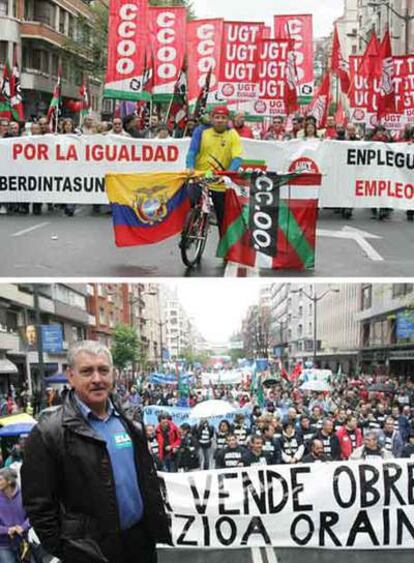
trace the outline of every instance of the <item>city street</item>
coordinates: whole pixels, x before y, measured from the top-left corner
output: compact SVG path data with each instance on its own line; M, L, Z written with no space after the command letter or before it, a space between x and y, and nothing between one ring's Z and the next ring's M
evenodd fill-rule
M375 553L371 551L342 551L338 550L290 549L254 548L255 549L233 550L225 550L225 563L331 563L334 559L336 563L390 563L397 560L401 563L412 563L412 552L408 550L398 550L388 551L376 550ZM190 550L175 550L159 549L159 563L203 563L207 561L211 563L223 563L223 550L198 551Z
M167 240L162 244L118 249L114 243L111 217L107 214L91 215L91 207L83 206L77 209L75 217L69 218L56 211L38 216L1 216L0 221L0 235L3 242L1 272L2 277L98 276L117 277L213 277L237 275L237 268L225 267L222 261L215 257L217 238L216 228L212 228L201 267L188 272L181 261L177 238ZM383 277L410 276L414 275L414 259L412 250L414 243L414 224L406 221L405 213L396 210L388 221L371 220L369 210L356 210L352 220L346 222L331 210L321 210L318 226L316 265L315 270L306 272L284 271L260 271L261 276L283 277L292 274L306 277L335 276L341 277L364 276L379 276Z

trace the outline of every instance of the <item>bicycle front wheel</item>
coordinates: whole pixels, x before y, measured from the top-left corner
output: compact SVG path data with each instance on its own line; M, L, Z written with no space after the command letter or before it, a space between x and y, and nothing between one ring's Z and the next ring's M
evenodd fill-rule
M209 218L208 214L203 212L198 205L191 210L187 216L184 228L181 235L180 247L182 260L185 265L190 268L193 267L200 262L205 248L208 234L209 222Z

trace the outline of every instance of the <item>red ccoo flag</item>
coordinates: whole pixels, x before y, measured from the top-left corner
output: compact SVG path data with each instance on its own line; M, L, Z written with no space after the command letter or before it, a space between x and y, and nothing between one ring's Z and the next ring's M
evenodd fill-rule
M395 113L396 107L394 81L395 71L392 53L391 40L388 28L380 45L379 53L381 64L380 92L378 99L378 122L385 115L388 113Z
M335 26L333 41L331 63L331 68L333 73L336 74L340 81L341 87L341 91L345 94L347 93L350 87L349 66L348 62L342 57L337 27Z
M329 72L326 72L323 78L319 88L317 92L310 105L308 114L314 116L317 122L317 128L326 127L326 119L327 119L331 96L330 93L330 77Z

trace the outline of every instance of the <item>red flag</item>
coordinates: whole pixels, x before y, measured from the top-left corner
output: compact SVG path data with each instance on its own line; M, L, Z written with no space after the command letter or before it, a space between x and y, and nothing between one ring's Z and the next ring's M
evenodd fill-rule
M193 115L194 119L199 119L203 116L206 111L211 82L212 70L211 66L206 76L205 84L201 89L195 105L194 113Z
M9 65L7 61L4 66L3 77L1 84L0 91L0 118L11 119L11 97L10 84L11 74Z
M188 95L186 69L186 63L184 63L174 88L174 93L168 115L168 120L169 128L174 131L174 137L180 137L183 135L186 125L188 117Z
M335 123L346 126L348 120L341 101L339 101L336 111L335 116Z
M332 50L331 67L332 71L336 74L340 81L341 87L341 91L346 94L350 87L349 69L349 65L347 61L342 57L337 27L335 27Z
M380 46L381 75L380 84L380 92L378 98L378 120L388 113L395 113L396 108L394 80L395 72L394 63L392 55L391 39L390 37L389 30L387 29Z
M298 104L297 95L298 78L296 66L296 62L295 53L293 49L294 41L290 38L290 46L287 57L285 80L285 104L286 114L288 115L295 112L299 108Z
M21 91L20 74L18 65L17 60L17 53L15 48L14 52L12 73L10 85L11 107L12 115L15 120L20 121L24 121L24 111Z
M316 118L318 128L326 127L326 119L327 119L331 96L330 93L330 77L329 72L326 72L324 76L317 92L310 105L308 114L312 115Z
M289 378L290 382L292 382L296 380L300 375L302 371L302 367L300 363L297 363Z

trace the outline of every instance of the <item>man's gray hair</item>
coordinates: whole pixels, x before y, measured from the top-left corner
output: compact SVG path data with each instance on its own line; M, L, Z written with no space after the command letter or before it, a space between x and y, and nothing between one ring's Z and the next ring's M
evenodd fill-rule
M369 430L365 433L364 438L375 438L378 442L379 437L378 432L377 430Z
M0 477L2 477L6 480L8 484L14 488L16 486L17 480L17 475L16 471L11 468L4 468L0 469Z
M98 355L102 354L106 355L108 359L111 366L113 365L112 355L108 347L101 343L97 341L86 340L84 341L77 342L70 347L67 358L69 368L74 368L75 364L76 358L80 353L85 353L89 354Z

